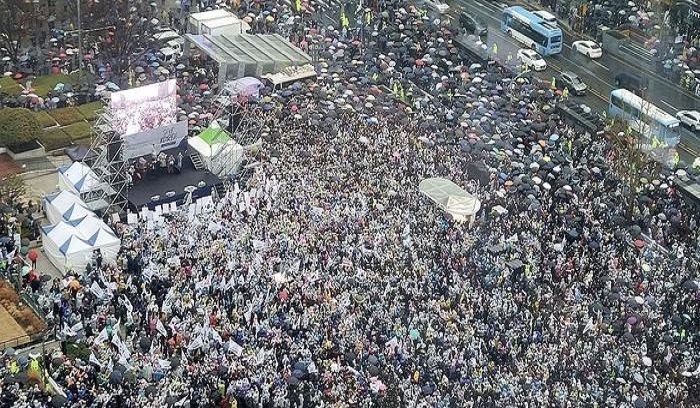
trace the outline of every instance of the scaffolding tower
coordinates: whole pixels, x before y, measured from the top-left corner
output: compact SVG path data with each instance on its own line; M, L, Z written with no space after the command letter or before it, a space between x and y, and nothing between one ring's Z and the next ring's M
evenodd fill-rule
M244 171L250 167L244 163L249 162L250 153L261 143L262 135L265 125L262 115L262 108L257 104L249 104L239 97L241 91L236 85L235 81L230 81L223 86L216 98L217 108L213 116L212 122L216 122L219 126L218 133L227 132L239 146L244 147L244 154L242 158L237 153L237 146L230 144L225 145L211 158L211 162L217 164L209 171L222 178L238 176L241 171ZM195 166L202 166L202 160L198 153L193 151L190 157ZM227 169L235 169L229 173Z
M111 214L120 214L126 210L128 194L127 171L127 163L123 156L123 137L113 130L109 99L103 98L103 109L99 112L96 120L93 125L94 135L87 157L91 159L88 163L100 180L96 188L84 198L87 205L94 211L100 212L105 216Z

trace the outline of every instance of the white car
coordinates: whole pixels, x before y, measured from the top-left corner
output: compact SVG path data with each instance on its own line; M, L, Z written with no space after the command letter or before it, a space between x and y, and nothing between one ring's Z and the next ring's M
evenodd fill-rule
M526 65L532 69L536 71L542 71L546 69L547 65L545 61L536 51L528 49L520 49L517 53L517 57L520 62Z
M700 132L700 112L696 111L682 110L676 113L676 118L680 121L685 125L689 127L696 132Z
M450 8L450 6L440 0L424 0L424 4L425 4L427 8L431 9L439 13L440 14L444 14L448 12Z
M588 40L573 41L572 48L576 51L587 56L593 59L602 57L602 49L596 42Z

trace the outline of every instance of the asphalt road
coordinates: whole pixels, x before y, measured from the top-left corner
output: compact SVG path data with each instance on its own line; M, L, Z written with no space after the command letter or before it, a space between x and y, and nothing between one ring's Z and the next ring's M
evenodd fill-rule
M650 82L646 98L663 110L674 115L678 110L689 109L700 109L700 98L683 91L654 73L640 69L635 60L631 59L626 61L604 51L602 57L596 60L592 60L572 50L571 45L575 39L564 32L564 48L562 53L546 57L547 67L545 71L535 73L536 77L551 82L553 77L557 77L564 71L573 71L588 85L589 90L588 95L573 97L590 106L594 111L603 112L607 110L609 94L614 88L614 76L620 72L633 73L647 77ZM455 18L463 9L481 18L488 26L488 34L483 40L491 52L494 43L497 44L497 58L501 61L508 61L509 57L514 60L517 50L523 46L500 30L501 13L506 4L484 0L447 0L452 9L448 14L457 25ZM700 155L700 136L683 127L680 147L682 159L688 161Z

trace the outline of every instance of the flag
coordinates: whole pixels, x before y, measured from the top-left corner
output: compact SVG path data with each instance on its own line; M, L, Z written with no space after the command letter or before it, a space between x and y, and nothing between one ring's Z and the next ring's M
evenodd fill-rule
M240 357L242 355L243 349L239 344L232 340L230 340L228 344L228 351L233 352L236 356Z
M89 359L89 363L95 364L96 365L101 368L103 367L102 363L98 360L94 354L95 353L91 353Z
M91 284L90 291L99 299L103 299L105 295L105 291L98 285L96 281L93 281L92 286Z
M187 347L188 352L189 351L194 350L203 346L203 340L201 336L197 336Z
M156 329L163 337L167 337L167 331L162 322L160 319L157 319L156 325Z
M108 340L108 335L106 327L102 329L102 330L99 334L94 340L94 343L99 344L100 344Z

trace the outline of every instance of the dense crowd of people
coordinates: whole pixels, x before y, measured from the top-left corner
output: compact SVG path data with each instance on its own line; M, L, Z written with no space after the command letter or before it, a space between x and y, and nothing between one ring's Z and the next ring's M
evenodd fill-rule
M373 407L557 406L688 407L700 405L699 289L695 254L698 247L697 218L674 186L675 171L644 164L638 191L628 191L624 160L603 135L587 133L556 115L557 94L522 77L515 81L497 65L475 66L453 44L450 29L397 0L375 15L369 39L362 32L297 24L298 40L321 40L319 79L292 85L277 94L266 88L247 102L248 115L266 124L255 173L247 181L234 182L211 204L117 226L123 245L116 262L104 262L98 253L86 271L74 271L36 293L62 343L61 353L22 359L5 352L0 404L4 406ZM428 177L447 177L483 201L473 226L452 220L418 191L418 183ZM43 376L20 375L40 365ZM190 104L204 95L193 89Z

